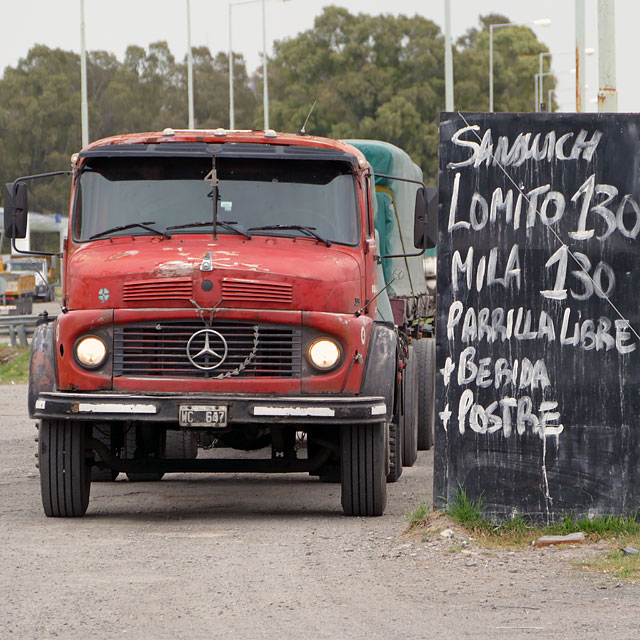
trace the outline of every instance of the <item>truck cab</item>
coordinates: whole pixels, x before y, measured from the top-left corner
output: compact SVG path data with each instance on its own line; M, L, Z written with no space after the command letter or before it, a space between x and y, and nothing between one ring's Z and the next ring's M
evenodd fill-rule
M133 480L154 480L171 471L306 472L342 482L342 507L346 515L382 515L386 502L386 482L390 469L390 427L402 412L402 369L407 365L406 330L398 320L378 318L377 304L386 295L375 236L373 174L365 155L353 145L333 140L272 132L166 130L161 132L117 136L92 143L73 158L68 235L62 257L62 311L56 318L44 316L33 338L28 411L39 423L39 461L44 511L49 516L82 516L87 509L92 475L125 473ZM27 177L6 186L5 230L19 238L27 208ZM271 446L269 459L197 457L198 449L214 447L249 451ZM417 185L413 243L425 248L426 200ZM64 488L60 478L72 479ZM304 438L306 455L299 448Z

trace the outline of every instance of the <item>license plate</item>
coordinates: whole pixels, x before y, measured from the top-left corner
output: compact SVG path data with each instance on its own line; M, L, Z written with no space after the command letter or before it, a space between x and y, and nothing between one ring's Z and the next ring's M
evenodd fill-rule
M179 410L179 422L180 426L191 427L198 427L221 428L227 426L227 406L223 405L180 405Z

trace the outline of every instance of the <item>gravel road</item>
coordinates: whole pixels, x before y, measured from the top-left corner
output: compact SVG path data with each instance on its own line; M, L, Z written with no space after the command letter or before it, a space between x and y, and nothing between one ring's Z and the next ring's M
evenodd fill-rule
M174 474L157 483L94 483L87 517L78 520L48 519L42 513L34 456L36 431L26 415L26 385L0 386L0 633L3 639L94 638L194 639L206 638L263 639L311 638L315 639L496 638L591 638L626 639L638 637L638 584L621 584L608 576L584 574L573 563L598 551L594 545L572 549L504 551L487 550L463 542L459 535L446 539L436 533L429 542L404 534L406 512L431 499L432 453L426 451L390 490L386 516L372 519L342 517L338 485L323 484L305 475L270 476Z

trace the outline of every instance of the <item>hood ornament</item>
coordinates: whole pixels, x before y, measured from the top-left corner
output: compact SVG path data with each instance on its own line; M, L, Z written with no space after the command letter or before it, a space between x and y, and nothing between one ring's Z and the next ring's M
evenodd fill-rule
M200 267L201 272L209 272L213 270L213 264L212 259L211 252L207 252L204 257Z

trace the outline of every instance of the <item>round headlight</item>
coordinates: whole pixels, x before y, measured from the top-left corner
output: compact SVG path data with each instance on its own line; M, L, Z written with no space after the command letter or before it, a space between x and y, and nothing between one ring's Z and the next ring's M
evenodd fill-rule
M84 366L88 368L94 368L100 366L105 360L107 352L105 343L97 337L92 336L81 339L76 346L76 356L79 362Z
M309 358L312 364L319 369L324 370L332 369L340 359L340 348L333 340L327 339L318 339L310 345L308 352Z

